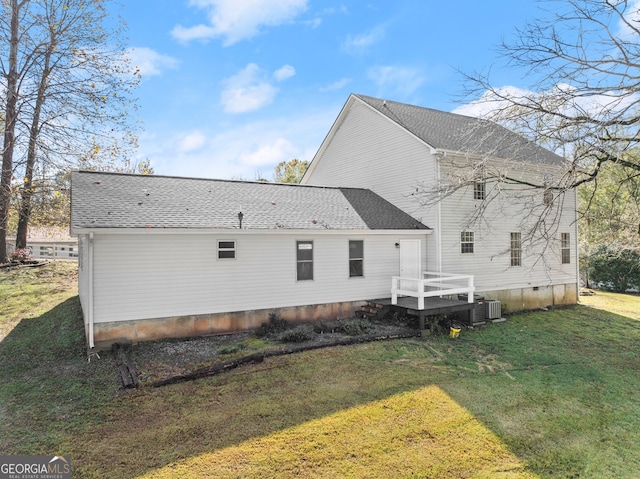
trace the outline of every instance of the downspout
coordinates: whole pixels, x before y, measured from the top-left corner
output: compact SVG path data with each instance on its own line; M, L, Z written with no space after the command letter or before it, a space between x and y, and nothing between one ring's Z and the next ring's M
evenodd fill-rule
M94 264L93 260L94 254L93 255L94 246L93 242L94 238L94 233L90 231L89 235L87 264L88 282L87 314L88 318L88 327L89 331L88 335L89 347L91 349L95 348L94 341L94 273L93 268Z
M437 217L436 224L436 238L437 272L442 274L442 237L441 202L441 198L439 198L436 205L436 213ZM443 152L442 154L434 154L435 159L436 173L436 183L439 187L441 181L441 177L440 158L447 154ZM440 193L437 194L440 196Z

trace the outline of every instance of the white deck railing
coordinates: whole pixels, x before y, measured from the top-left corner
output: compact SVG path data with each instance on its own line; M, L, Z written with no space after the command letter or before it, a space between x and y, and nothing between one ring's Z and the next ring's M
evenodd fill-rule
M467 294L469 304L474 301L473 294L475 290L473 275L463 275L432 272L423 272L423 279L392 276L392 286L391 290L392 298L392 304L397 304L398 296L405 296L416 297L418 300L418 310L424 309L424 300L428 297L441 297L449 295L463 294Z

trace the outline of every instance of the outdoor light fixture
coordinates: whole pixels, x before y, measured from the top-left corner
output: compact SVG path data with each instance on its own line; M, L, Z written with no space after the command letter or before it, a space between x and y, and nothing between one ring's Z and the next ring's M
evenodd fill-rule
M401 247L400 246L400 245L397 241L395 244L396 249L397 248Z

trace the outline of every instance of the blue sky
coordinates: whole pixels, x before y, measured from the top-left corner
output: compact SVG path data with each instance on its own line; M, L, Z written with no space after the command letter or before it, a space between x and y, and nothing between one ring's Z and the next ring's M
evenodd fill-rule
M514 29L541 13L534 0L462 0L452 1L412 0L139 0L127 2L119 13L128 25L128 45L132 48L131 57L143 75L137 94L143 125L137 159L149 158L156 174L215 178L272 179L275 164L292 159L311 160L351 92L450 111L460 106L458 97L463 87L459 70L469 73L490 68L496 86L527 86L518 72L497 65L497 45L514 34Z

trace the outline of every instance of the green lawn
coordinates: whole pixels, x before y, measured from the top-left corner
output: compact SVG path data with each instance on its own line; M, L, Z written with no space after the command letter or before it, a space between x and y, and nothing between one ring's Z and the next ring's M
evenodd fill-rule
M276 358L215 377L161 388L145 388L131 392L120 391L110 353L88 362L82 348L83 340L79 306L74 288L66 278L74 271L58 264L33 272L0 271L0 325L6 332L0 346L0 454L65 454L71 456L75 478L188 477L341 477L633 478L640 472L640 322L640 296L599 294L588 299L590 305L510 316L507 321L473 331L463 330L459 338L433 337L332 348Z

